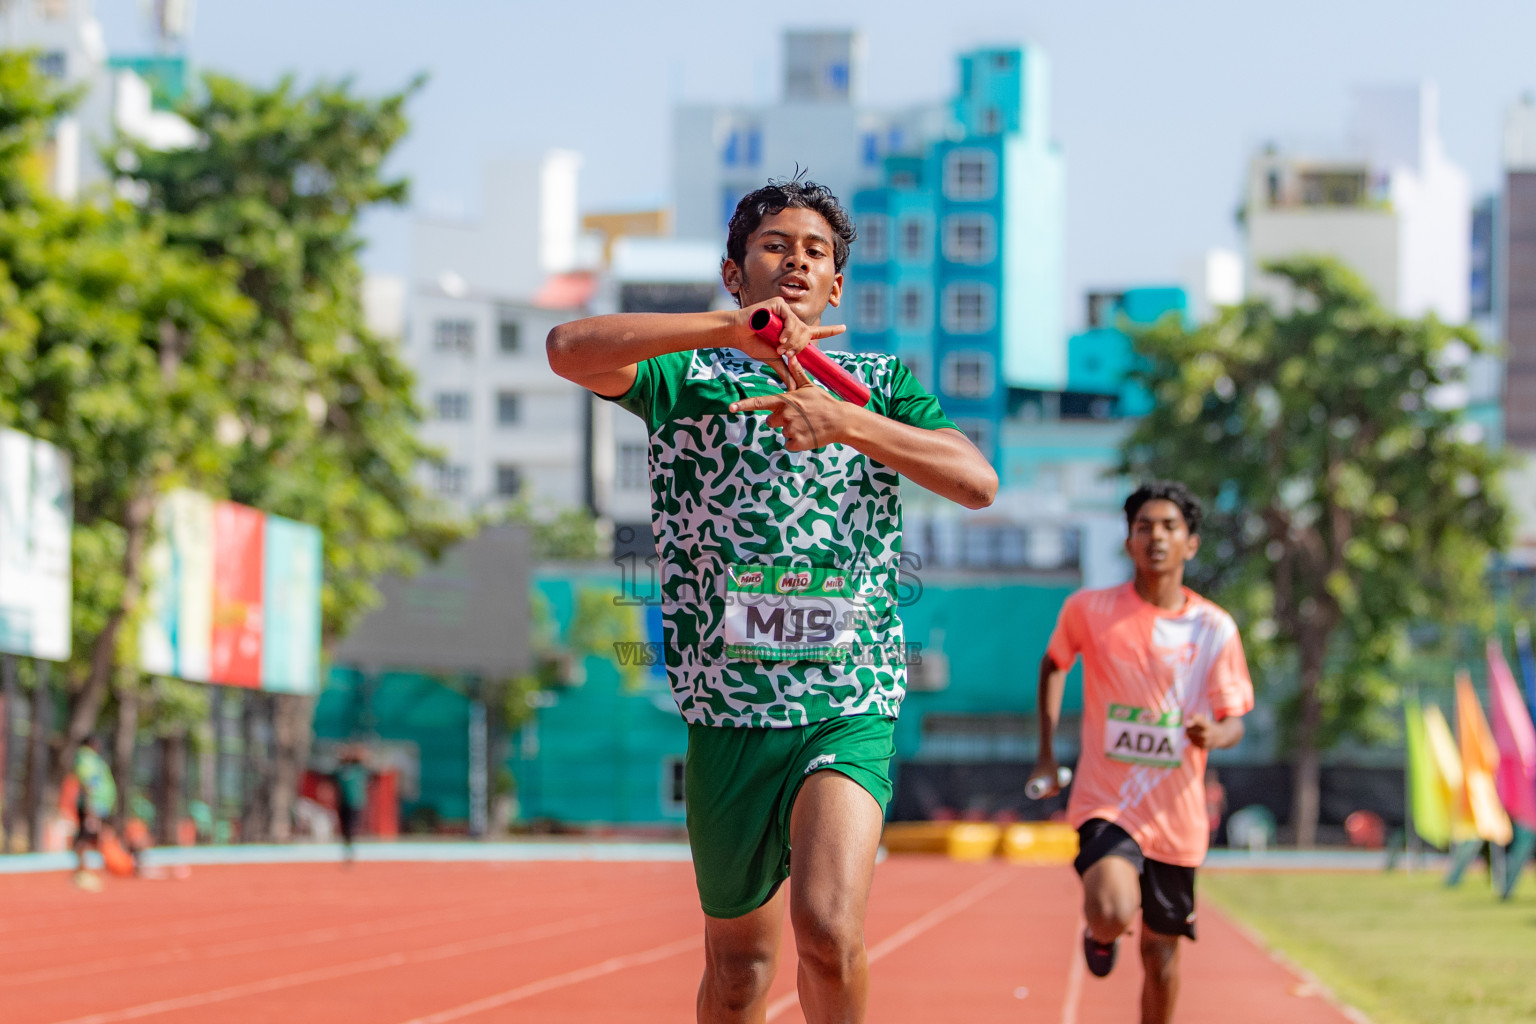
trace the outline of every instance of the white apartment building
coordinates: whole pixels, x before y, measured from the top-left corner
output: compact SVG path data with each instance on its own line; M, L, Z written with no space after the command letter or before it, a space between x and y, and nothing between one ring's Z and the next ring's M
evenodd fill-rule
M720 280L721 242L658 237L630 237L617 239L596 305L599 312L694 312L735 306ZM596 401L593 408L593 436L600 442L593 455L593 494L595 506L612 521L618 550L638 550L650 547L651 500L648 457L649 439L644 421L610 402Z
M773 177L790 177L800 168L850 206L855 190L879 184L883 157L891 152L915 150L919 141L941 135L948 121L941 106L894 110L869 109L859 103L863 43L852 31L786 31L782 99L774 105L682 105L673 112L672 157L676 234L684 238L724 240L727 222L741 196Z
M73 200L85 189L106 184L110 176L98 153L119 130L154 147L167 149L190 146L196 142L196 133L180 116L152 109L150 86L134 72L109 67L107 45L91 0L0 0L0 48L37 51L39 68L63 88L81 92L74 109L55 123L44 151L50 190L60 198Z
M537 159L496 163L486 169L481 215L472 220L418 219L414 226L403 354L417 374L418 400L427 417L422 438L445 453L442 465L424 468L427 486L468 512L522 497L545 509L590 505L589 451L602 440L591 437L584 391L553 373L545 355L545 338L552 327L588 312L593 292L592 275L583 271L576 197L579 156L555 150Z
M1438 128L1438 97L1434 84L1426 82L1411 86L1360 88L1353 95L1347 138L1342 146L1268 148L1251 159L1246 186L1247 281L1254 294L1283 298L1279 281L1258 271L1270 259L1309 253L1334 255L1355 269L1373 288L1384 306L1408 317L1433 312L1448 323L1465 323L1469 316L1471 199L1467 175L1444 154Z

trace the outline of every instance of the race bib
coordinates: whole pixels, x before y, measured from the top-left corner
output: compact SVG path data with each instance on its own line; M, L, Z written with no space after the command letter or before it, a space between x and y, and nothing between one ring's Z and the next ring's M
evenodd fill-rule
M873 596L869 574L802 566L730 565L726 577L724 628L727 657L757 660L844 661L878 640L869 599Z
M1110 704L1107 717L1104 747L1108 758L1125 763L1164 768L1175 768L1181 765L1184 746L1187 741L1183 731L1183 714L1181 710L1158 712L1134 706Z

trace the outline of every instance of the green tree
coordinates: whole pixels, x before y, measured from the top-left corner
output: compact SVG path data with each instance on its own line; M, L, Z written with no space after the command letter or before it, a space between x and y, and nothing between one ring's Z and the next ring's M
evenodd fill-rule
M45 151L46 126L69 105L34 68L30 54L0 53L0 422L63 447L73 458L75 525L72 539L74 657L65 672L66 719L52 759L53 784L70 768L77 744L93 730L133 638L129 627L143 588L144 562L156 495L176 484L213 488L227 474L233 452L217 441L217 425L232 409L224 386L235 364L234 340L250 328L253 308L235 286L233 266L170 247L159 227L142 223L137 211L120 201L78 206L53 199L42 187L38 154Z
M1333 260L1307 257L1278 262L1265 268L1287 283L1291 302L1251 301L1191 330L1171 317L1138 336L1155 408L1125 442L1122 470L1142 477L1177 477L1206 498L1211 511L1196 582L1230 608L1241 623L1256 664L1294 666L1298 683L1286 717L1295 770L1291 815L1299 846L1316 841L1320 753L1344 735L1365 731L1393 695L1389 670L1405 656L1407 626L1415 620L1475 620L1490 607L1483 580L1492 554L1506 542L1506 516L1499 485L1500 459L1479 438L1463 412L1442 400L1461 375L1455 352L1481 347L1474 333L1434 319L1402 319L1383 309L1358 277Z
M408 185L384 173L384 162L408 129L403 107L417 85L379 99L356 97L344 82L299 90L289 78L266 90L210 74L200 95L180 109L203 139L196 148L162 152L122 140L120 163L143 188L142 218L164 231L170 244L196 258L234 264L240 288L257 309L254 327L238 339L227 387L236 414L223 425L235 448L223 491L234 500L320 527L324 540L323 632L329 644L376 602L375 581L388 572L410 569L421 552L436 552L460 532L414 482L415 469L433 454L417 439L420 416L412 398L413 380L393 341L368 331L361 306L358 216L372 205L403 203ZM283 835L302 762L307 756L311 700L287 696L275 698L276 755L269 780L272 832Z

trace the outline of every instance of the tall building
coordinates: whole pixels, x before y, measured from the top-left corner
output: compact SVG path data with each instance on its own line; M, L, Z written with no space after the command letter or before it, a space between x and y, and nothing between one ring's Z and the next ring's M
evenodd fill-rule
M1057 391L1066 388L1068 367L1062 314L1064 177L1062 155L1050 135L1048 58L1035 47L974 50L959 57L960 89L950 104L948 130L884 158L880 184L854 193L853 210L860 233L848 274L849 343L853 348L897 354L938 395L945 409L995 463L1010 387Z
M1244 206L1250 290L1257 294L1282 298L1282 283L1259 270L1267 261L1299 254L1328 254L1338 257L1363 277L1386 307L1408 317L1434 313L1447 322L1465 324L1469 316L1471 201L1466 175L1443 153L1438 126L1438 96L1432 82L1414 86L1363 88L1354 93L1346 143L1332 149L1265 149L1250 161Z
M1505 123L1503 151L1505 174L1499 229L1500 241L1496 256L1495 299L1501 322L1506 359L1503 405L1505 436L1511 445L1527 450L1536 449L1536 98L1528 96L1509 110Z
M853 31L786 31L781 99L770 105L681 105L674 111L672 134L672 193L676 207L675 231L678 237L713 240L722 247L727 222L741 196L773 177L791 177L798 169L830 189L846 203L856 189L879 182L884 158L888 153L906 151L922 139L942 132L945 123L942 109L879 110L862 105L859 98L863 43Z
M577 209L578 155L555 150L538 159L494 164L487 169L480 216L470 220L419 219L414 225L403 354L417 375L418 402L426 414L422 437L444 454L441 464L424 468L429 488L467 511L525 498L548 508L567 508L590 504L590 452L604 439L593 439L583 391L550 370L543 343L551 328L588 311L597 285L585 266Z
M109 58L101 24L95 16L92 0L0 0L0 48L36 51L38 68L61 87L79 95L73 109L55 122L40 154L49 189L60 198L74 199L87 189L106 185L112 175L100 156L118 131L158 148L167 149L194 145L197 135L188 123L159 104L149 77L164 90L173 91L185 83L186 65L183 56L164 55L154 58Z

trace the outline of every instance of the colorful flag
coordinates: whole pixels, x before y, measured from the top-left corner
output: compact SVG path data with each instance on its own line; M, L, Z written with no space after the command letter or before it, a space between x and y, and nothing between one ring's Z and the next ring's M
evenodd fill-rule
M1461 756L1447 720L1438 705L1429 705L1424 710L1425 737L1428 743L1433 774L1442 800L1449 811L1451 842L1456 843L1476 838L1476 829L1468 816L1464 794L1464 774Z
M1487 647L1490 687L1490 713L1493 736L1499 753L1499 761L1495 776L1496 791L1505 809L1514 821L1529 829L1536 829L1536 732L1498 640L1490 640Z
M1416 700L1409 700L1405 706L1408 785L1413 828L1427 843L1443 849L1450 844L1452 802L1436 767L1427 732L1424 712Z
M1536 654L1533 650L1529 629L1523 622L1516 625L1515 631L1517 648L1525 689L1525 696L1528 709L1532 715L1536 717Z
M1467 672L1458 672L1456 682L1457 704L1457 728L1464 779L1463 797L1467 813L1479 838L1506 845L1512 841L1513 833L1509 818L1500 802L1494 780L1500 761L1499 752Z

